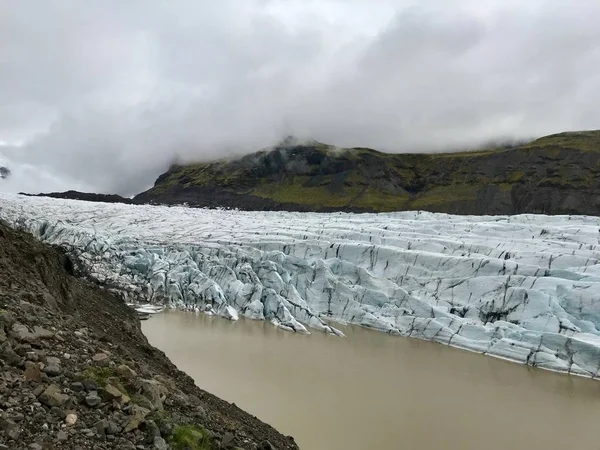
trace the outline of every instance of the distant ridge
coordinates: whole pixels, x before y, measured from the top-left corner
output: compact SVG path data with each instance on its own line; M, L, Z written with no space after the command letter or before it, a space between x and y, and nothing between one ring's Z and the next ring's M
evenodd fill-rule
M21 192L22 195L35 196L48 197L55 198L72 199L86 201L108 203L123 203L134 204L133 200L114 194L102 194L88 193L71 190L70 191L35 194L30 194Z
M156 180L154 187L135 197L134 202L165 204L187 204L200 207L226 207L255 210L328 211L376 212L385 211L420 210L461 214L508 214L527 213L600 215L600 131L562 132L524 144L465 152L427 154L389 154L366 148L342 149L314 141L301 141L293 137L288 137L272 148L231 160L173 166Z
M116 196L73 192L44 194L51 197L70 198L92 201L165 204L169 205L184 204L194 207L219 207L255 210L378 212L412 210L478 215L531 213L600 215L600 130L557 133L526 143L464 152L421 154L391 154L365 148L340 148L315 141L303 141L290 135L272 147L239 158L189 164L174 164L157 179L153 187L131 199Z

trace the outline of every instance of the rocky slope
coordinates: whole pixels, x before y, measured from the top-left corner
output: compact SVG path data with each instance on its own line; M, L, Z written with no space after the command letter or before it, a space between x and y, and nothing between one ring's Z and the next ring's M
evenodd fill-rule
M74 276L77 264L60 252L0 223L0 449L191 449L243 448L248 449L297 449L294 441L236 407L196 387L191 378L176 369L163 353L150 346L142 333L135 313L120 300L89 282Z
M463 214L507 214L530 213L600 215L600 130L556 134L516 147L457 153L425 154L388 154L365 148L341 149L319 143L300 144L288 141L273 149L256 153L237 159L195 164L173 166L157 179L153 188L134 198L139 203L182 204L201 207L230 207L249 210L340 211L374 212L404 210L422 210Z

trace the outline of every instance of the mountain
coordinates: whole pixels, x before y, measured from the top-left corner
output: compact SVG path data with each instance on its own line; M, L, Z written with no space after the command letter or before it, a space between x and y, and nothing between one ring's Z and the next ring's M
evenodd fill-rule
M507 214L528 213L600 215L600 131L583 131L555 134L518 146L463 152L427 154L390 154L366 148L343 149L316 142L301 143L290 138L273 148L234 159L172 166L157 179L153 187L135 197L135 203L186 204L199 207L228 207L249 210L334 211L374 212L407 210L420 210L461 214Z
M126 203L130 204L134 203L133 200L114 194L99 194L82 192L73 190L62 192L57 192L38 194L19 193L19 194L30 196L35 196L68 199L106 203Z

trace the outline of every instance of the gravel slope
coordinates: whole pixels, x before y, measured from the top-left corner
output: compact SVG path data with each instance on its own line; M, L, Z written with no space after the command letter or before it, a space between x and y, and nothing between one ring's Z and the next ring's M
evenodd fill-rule
M150 346L141 331L136 314L119 299L89 282L74 276L74 264L67 256L24 233L15 231L0 223L0 449L178 449L242 448L247 449L297 449L294 441L236 407L196 387L192 379L174 366L162 352Z

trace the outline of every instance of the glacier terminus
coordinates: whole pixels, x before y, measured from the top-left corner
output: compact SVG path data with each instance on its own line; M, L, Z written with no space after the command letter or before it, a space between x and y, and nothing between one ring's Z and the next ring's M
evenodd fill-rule
M354 324L392 334L428 340L538 367L590 377L600 376L600 218L585 216L458 216L420 212L406 212L371 214L260 212L140 205L111 204L0 194L0 219L48 243L60 246L82 264L90 277L120 293L126 301L137 300L218 315L235 321L239 316L268 321L288 331L307 333L314 330L340 335L335 323Z

